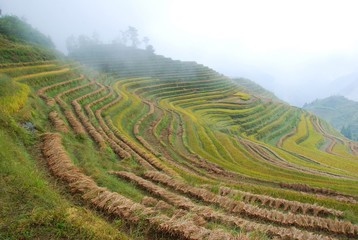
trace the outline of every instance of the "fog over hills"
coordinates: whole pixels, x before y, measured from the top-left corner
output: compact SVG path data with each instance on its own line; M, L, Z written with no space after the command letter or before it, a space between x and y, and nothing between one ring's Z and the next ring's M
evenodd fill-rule
M330 123L345 136L351 139L356 140L358 139L358 102L350 100L342 96L332 96L327 98L321 99L305 105L304 108L305 109L316 114L324 119Z
M335 91L347 91L355 88L355 55L344 54L309 55L302 49L289 52L289 46L297 36L291 36L295 31L283 28L279 31L271 27L285 22L276 16L271 4L283 7L287 12L277 14L289 19L294 9L308 14L311 10L296 3L294 8L284 2L255 2L263 5L246 5L242 2L221 2L216 5L212 2L136 1L68 2L33 0L29 2L16 0L4 3L0 2L0 6L29 14L28 22L17 16L3 15L0 19L0 239L82 239L161 240L184 239L188 240L281 239L352 240L358 238L358 141L358 103L339 96L314 101L310 107L343 124L341 134L325 120L304 109L287 104L270 91L247 78L255 80L292 104ZM121 29L110 37L84 31L93 28L109 33L111 29ZM146 20L137 29L129 24L135 19ZM296 16L289 24L299 25L307 19ZM44 28L45 34L28 23L42 19L35 25ZM283 48L278 48L276 36L283 38ZM298 42L300 47L309 47L302 37ZM151 20L159 30L148 30ZM220 18L236 20L222 25ZM64 40L68 50L62 49ZM179 19L184 25L174 24ZM166 23L173 28L162 28ZM153 41L145 37L153 35ZM310 42L318 39L309 37ZM319 6L310 4L316 10Z
M137 28L141 36L147 36L158 54L181 60L194 61L204 64L228 76L249 78L275 93L279 97L293 105L301 106L318 98L328 97L333 94L340 94L352 99L357 99L357 81L352 80L346 84L341 83L342 77L351 78L358 68L358 35L355 24L358 20L356 1L288 1L277 0L268 2L259 0L249 1L166 1L162 0L144 1L137 0L129 1L93 1L89 2L84 0L55 2L43 0L24 1L20 0L0 0L1 14L14 14L24 18L29 23L51 37L57 48L66 53L66 39L72 35L77 36L84 34L88 36L97 35L102 42L109 43L130 25Z
M333 93L340 95L346 96L348 98L355 101L358 101L358 72L354 72L350 74L339 78L332 82L330 86L331 86Z

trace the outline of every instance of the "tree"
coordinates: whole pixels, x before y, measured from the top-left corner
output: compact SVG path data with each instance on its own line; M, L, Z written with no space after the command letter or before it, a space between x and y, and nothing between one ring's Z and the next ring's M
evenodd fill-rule
M100 36L97 32L93 32L92 36L92 40L91 38L92 41L92 44L101 44Z
M86 47L92 44L90 43L92 42L90 38L91 37L89 37L85 35L80 35L78 38L78 46L81 47Z
M129 39L127 38L129 38L128 33L127 31L121 31L120 42L122 44L126 46L128 42Z
M154 53L155 52L154 47L150 44L149 43L149 38L145 36L146 37L143 37L142 41L144 44L144 46L145 50L151 53Z
M102 44L98 33L94 32L91 37L82 34L76 38L74 35L69 36L66 40L66 46L69 53L71 53L75 51L75 50L79 48L93 46Z
M130 26L124 31L120 31L120 34L111 42L114 44L121 44L125 46L129 46L135 48L139 48L143 43L143 49L148 50L146 51L150 52L154 53L154 49L152 45L148 43L150 42L149 38L145 35L140 41L140 37L138 31L135 27Z
M112 42L115 44L120 44L126 46L127 46L127 44L129 40L129 35L128 30L124 31L121 30L119 33L119 34Z
M70 53L74 51L74 50L78 48L78 44L76 38L75 39L74 35L69 36L66 40L66 47L68 52Z
M351 139L352 139L352 130L350 125L348 126L344 126L341 131L342 135L343 135L348 138Z
M144 43L144 47L147 48L149 45L149 38L145 36L144 38L143 36L142 42Z
M151 52L149 53L154 53L155 51L153 46L152 45L148 45L147 47L146 45L146 51Z
M130 41L131 41L131 46L135 48L138 48L139 44L140 46L140 41L138 37L139 36L138 31L137 29L131 26L129 26L126 32L127 36L128 36Z

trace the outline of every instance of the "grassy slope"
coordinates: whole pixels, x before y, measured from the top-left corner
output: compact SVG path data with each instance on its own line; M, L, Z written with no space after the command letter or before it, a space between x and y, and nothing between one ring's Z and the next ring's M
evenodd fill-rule
M304 106L304 110L305 109L312 112L321 117L333 125L337 130L341 131L343 127L348 127L350 125L352 134L352 139L358 140L358 123L357 125L358 117L358 103L350 100L342 96L332 96L327 98L319 100L313 102Z
M231 170L268 179L274 179L284 181L292 179L292 174L297 176L296 180L303 179L308 183L316 177L308 178L300 173L288 173L279 168L264 164L255 162L256 158L248 157L236 148L222 149L216 137L216 131L231 132L231 138L226 134L220 137L221 141L232 142L235 135L247 136L253 139L257 139L273 145L284 135L290 133L299 122L302 110L295 109L281 102L277 103L274 96L260 87L247 80L239 79L237 88L232 82L209 69L202 69L198 64L177 62L136 49L132 54L118 46L105 45L105 46L92 47L93 51L84 48L74 52L73 56L84 63L102 70L114 72L123 78L119 80L119 94L124 98L117 110L111 114L117 127L124 134L136 141L132 131L134 124L145 112L146 105L140 103L140 98L149 99L158 103L161 107L179 112L182 117L187 137L182 139L190 147L189 151L198 153L207 159ZM333 173L341 173L356 177L356 161L354 157L350 157L347 149L339 158L325 153L320 149L328 140L309 123L310 131L308 138L301 142L299 148L294 148L302 153L309 151L309 157L317 157L320 164L317 168ZM289 161L312 167L297 157L284 153ZM239 93L244 90L252 94L250 98ZM133 78L137 76L151 76L154 78ZM257 164L261 164L263 170L257 171ZM256 100L255 94L264 98ZM237 156L236 161L229 156ZM330 169L327 164L336 167ZM341 152L344 148L337 146ZM133 76L126 78L122 76ZM244 168L240 168L243 163Z
M19 126L19 123L29 119L37 128L41 129L46 121L46 117L39 112L34 111L31 107L44 107L38 100L30 97L27 101L23 109L10 117L5 115L1 115L0 134L1 141L0 144L0 188L2 192L0 196L0 239L21 239L19 238L32 239L36 238L45 239L60 239L64 238L79 239L128 239L117 230L120 223L109 223L100 218L96 212L90 211L83 207L79 202L68 195L67 191L51 178L37 149L38 141L40 132L32 133ZM90 154L87 149L79 152Z
M148 78L139 78L105 79L88 72L86 77L97 78L100 82L113 83L114 88L121 97L121 101L105 113L111 117L121 133L140 146L133 129L136 122L148 112L148 106L141 101L141 96L157 100L161 108L169 110L167 123L173 131L183 126L183 136L172 134L170 140L163 140L169 150L171 141L181 147L180 151L192 151L208 160L234 172L256 179L244 183L230 182L204 174L199 176L162 160L158 160L167 167L171 167L187 182L194 185L209 184L213 192L217 192L219 186L225 185L236 189L310 203L315 203L344 211L344 218L357 223L358 204L346 204L332 199L317 198L313 195L303 195L297 192L277 188L278 181L308 183L314 186L329 188L352 194L357 194L356 181L309 174L279 167L255 158L237 142L236 136L246 137L253 142L258 142L254 134L245 135L261 122L261 132L268 131L267 136L286 119L285 113L276 112L277 116L271 117L271 111L267 111L267 117L248 119L248 127L240 132L235 128L235 118L243 119L257 112L268 107L260 101L253 101L254 97L222 78L213 78L211 84L195 82L180 88L171 82L160 91L139 89L149 84L161 84L163 80ZM0 100L10 96L21 100L13 107L8 104L8 99L1 102L0 137L0 189L6 194L0 194L0 238L18 239L22 238L59 239L63 238L80 239L127 239L125 231L130 238L139 239L143 232L140 227L130 228L123 226L121 221L111 219L83 204L78 196L70 194L61 182L57 182L49 173L38 149L41 133L55 131L48 122L47 115L50 110L61 112L58 107L46 105L34 92L41 87L54 83L76 78L85 71L73 63L57 61L41 63L31 68L15 68L5 72L6 64L1 70L5 75L0 79L4 87ZM62 134L63 144L72 161L100 185L138 202L147 194L127 181L119 180L111 175L107 174L108 170L129 170L139 172L143 170L131 157L120 161L108 147L100 151L97 146L88 136L77 136L70 132ZM298 132L283 142L284 148L276 148L268 143L262 145L270 148L291 162L313 168L312 163L302 163L302 159L287 152L288 150L307 155L326 165L315 167L319 170L356 177L357 167L357 159L347 154L346 150L337 144L337 150L342 156L336 157L315 148L323 137L314 128L308 117L302 114L299 118ZM89 87L74 92L62 98L68 102L97 88ZM146 137L146 128L156 117L143 120L139 135ZM34 132L24 129L20 124L26 121L32 122L37 128ZM51 96L75 86L76 84L57 88L49 92ZM201 80L205 79L198 70L193 76ZM85 102L101 97L105 93L100 93ZM257 179L269 182L264 184L255 184ZM175 160L186 163L175 154ZM32 46L20 43L31 51ZM174 143L172 151L178 151ZM234 126L228 128L222 123ZM289 107L282 104L284 110ZM333 165L338 169L329 169ZM297 144L299 137L303 139ZM168 65L171 61L165 60ZM179 75L182 69L178 68ZM218 105L217 98L221 101Z
M232 80L245 90L245 92L249 92L251 94L259 97L265 99L265 98L268 99L278 101L282 101L276 97L273 93L265 89L259 85L252 81L248 79L242 78L236 78Z
M38 62L53 60L56 55L53 51L18 40L12 39L0 34L0 61L1 65L0 86L0 185L1 192L0 197L0 239L69 239L128 239L125 234L117 230L121 228L121 222L107 222L94 211L89 211L76 199L71 197L49 174L38 150L39 138L42 132L49 130L45 113L49 110L35 94L28 84L15 80L16 75L26 75L30 77L33 72L50 70L58 66L56 62L44 63ZM29 120L37 129L34 133L27 130L20 125ZM94 155L92 150L81 148L78 153L83 156ZM15 62L17 68L9 73L3 69L11 69ZM40 64L39 70L31 66Z

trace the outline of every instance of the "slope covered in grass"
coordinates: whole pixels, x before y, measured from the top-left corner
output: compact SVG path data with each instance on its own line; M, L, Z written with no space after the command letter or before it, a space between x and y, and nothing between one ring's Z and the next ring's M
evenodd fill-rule
M338 130L344 135L349 138L354 140L358 140L358 102L353 101L346 98L342 96L332 96L325 99L317 100L311 103L304 106L304 109L314 113L324 119L330 123Z
M252 81L248 79L242 78L234 78L233 81L243 88L246 92L248 92L253 95L257 96L263 99L268 99L278 101L280 101L273 93L265 89L259 85Z
M177 61L142 50L115 45L99 45L79 49L71 55L78 61L47 58L23 62L9 58L1 67L1 90L0 101L2 108L0 123L0 187L4 194L0 194L0 238L11 239L270 239L354 239L358 237L358 174L358 145L333 131L331 126L304 110L292 107L274 98L264 90L248 82L238 83L201 64ZM7 40L15 44L14 48L25 46L30 50L37 51L35 46Z
M53 43L52 43L51 39L32 27L32 26L26 23L15 16L0 16L0 64L4 65L13 63L22 62L22 65L31 64L26 62L31 62L47 60L52 59L56 56L59 56L59 54L55 52Z

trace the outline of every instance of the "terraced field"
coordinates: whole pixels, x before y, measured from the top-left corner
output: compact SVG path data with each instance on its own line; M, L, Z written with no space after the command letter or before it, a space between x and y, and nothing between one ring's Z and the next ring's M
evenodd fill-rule
M6 104L0 102L3 115L15 115L19 119L37 122L34 129L25 130L35 138L40 172L52 174L45 179L64 187L65 198L70 202L74 202L113 226L113 221L122 221L117 231L127 234L119 238L148 239L358 239L358 167L357 144L334 132L330 126L313 115L282 102L256 87L249 91L251 82L230 79L200 64L176 61L159 56L139 52L127 58L114 56L93 58L84 54L76 56L84 64L106 72L97 72L75 62L65 62L58 60L5 64L1 65L0 72L7 77L6 83L22 86L27 89L25 95L21 89L11 96L24 96L13 106L5 108Z

